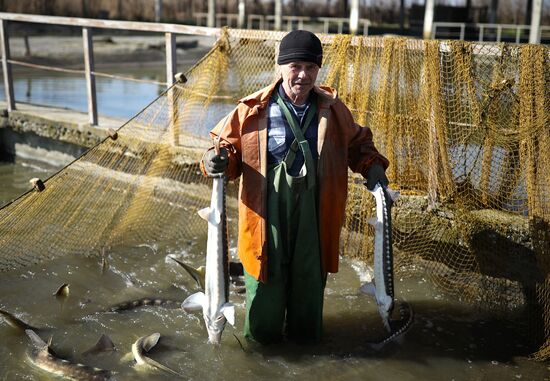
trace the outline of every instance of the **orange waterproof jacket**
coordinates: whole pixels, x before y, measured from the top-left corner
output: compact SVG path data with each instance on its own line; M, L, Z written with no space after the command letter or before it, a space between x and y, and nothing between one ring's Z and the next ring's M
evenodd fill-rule
M238 255L246 271L260 281L267 282L267 227L266 223L267 203L267 107L272 93L280 81L269 86L240 100L236 108L217 124L211 132L212 138L220 137L220 145L228 150L229 163L225 173L231 181L241 176L239 197ZM377 150L373 143L371 130L367 127L362 127L355 123L349 109L338 99L335 89L315 86L314 90L318 93L318 112L319 120L318 141L317 182L319 189L319 228L323 269L327 272L337 272L338 268L340 232L344 222L348 180L348 168L365 176L373 162L378 162L387 168L389 162ZM201 163L202 172L205 173L203 163Z

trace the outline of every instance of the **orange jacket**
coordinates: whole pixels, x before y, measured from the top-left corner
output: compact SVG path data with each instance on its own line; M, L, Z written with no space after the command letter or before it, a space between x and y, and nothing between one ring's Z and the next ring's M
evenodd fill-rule
M229 161L226 175L232 180L240 176L239 202L238 255L246 271L260 281L267 281L267 233L266 222L267 200L267 114L266 110L272 93L279 82L275 82L269 86L240 100L236 108L217 124L211 132L212 139L220 135L220 146L227 148ZM362 127L355 123L349 109L338 99L335 89L315 86L314 90L318 93L318 112L319 116L317 181L319 189L319 225L323 269L327 272L338 272L339 244L340 233L344 222L348 180L348 168L365 176L370 165L375 161L387 168L389 162L376 149L373 143L371 130L367 127ZM204 173L204 166L201 162L201 167Z

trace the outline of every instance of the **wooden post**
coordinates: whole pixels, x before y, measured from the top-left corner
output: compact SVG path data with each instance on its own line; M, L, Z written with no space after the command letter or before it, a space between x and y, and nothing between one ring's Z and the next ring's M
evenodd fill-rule
M98 123L97 105L95 80L93 51L92 30L86 26L82 28L84 50L85 70L85 74L87 89L88 110L89 116L89 121L91 125L97 125Z
M13 78L12 76L11 65L8 61L10 58L9 39L7 25L8 21L4 20L0 20L0 35L2 54L2 65L4 80L5 94L8 112L15 110L15 101L13 85Z
M175 35L172 33L165 33L166 62L166 72L167 86L169 87L173 85L174 81L174 76L176 73L176 67L177 63L176 54L176 44Z

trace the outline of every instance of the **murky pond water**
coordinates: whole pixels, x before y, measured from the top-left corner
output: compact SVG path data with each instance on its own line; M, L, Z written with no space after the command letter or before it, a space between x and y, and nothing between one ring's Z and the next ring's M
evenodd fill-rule
M188 314L177 308L147 307L119 313L107 312L108 307L119 302L147 297L159 297L181 300L197 290L193 280L167 256L175 256L196 267L205 263L206 227L204 234L184 242L143 242L131 247L118 246L108 249L109 268L103 274L99 257L74 256L23 268L0 275L0 307L35 327L45 341L52 336L52 347L60 357L114 371L116 380L172 380L175 376L140 369L133 361L125 361L125 355L139 337L157 332L161 335L160 343L149 352L150 357L182 374L185 379L202 380L273 380L277 379L308 380L550 380L549 364L527 360L528 350L522 343L516 327L441 293L417 271L395 281L397 299L406 299L414 309L415 319L411 329L396 342L377 349L367 343L385 334L373 299L358 292L365 270L349 259L343 258L340 272L329 276L325 295L324 340L317 346L301 346L290 343L264 347L248 343L242 336L244 313L244 294L232 292L229 299L237 306L236 327L226 326L220 347L209 345L201 314ZM16 99L86 110L84 80L76 77L54 78L39 75L16 80ZM27 356L32 345L26 335L13 329L0 318L0 380L30 380L55 379L32 365ZM144 106L162 90L159 86L100 79L98 83L99 112L106 115L128 118ZM17 157L15 162L0 162L0 207L30 188L28 180L33 177L47 178L62 166ZM103 334L109 335L116 347L116 351L94 355L83 355ZM65 282L71 290L67 299L59 300L52 294Z
M0 278L0 307L35 327L44 340L52 339L52 347L60 357L114 371L116 380L174 380L174 376L141 368L124 357L139 337L157 332L161 335L160 343L150 351L149 356L183 375L185 379L202 380L208 379L227 380L237 377L242 380L273 379L310 380L390 380L547 380L550 372L547 364L534 362L525 357L526 349L519 341L515 327L441 294L419 273L396 280L397 299L407 299L414 309L415 320L410 330L398 340L379 349L367 342L385 335L373 299L358 292L365 269L344 257L340 273L329 275L325 296L324 339L320 345L302 346L289 343L265 347L249 343L241 336L244 313L244 295L232 290L230 300L237 305L236 328L227 325L219 348L208 344L201 314L188 314L177 308L146 307L124 312L107 312L109 306L120 302L148 297L158 297L181 300L197 290L195 283L168 255L174 256L194 266L204 264L206 237L206 233L183 242L145 242L129 247L111 247L107 252L109 268L103 273L99 255L94 257L73 256L2 274ZM49 379L47 374L33 366L28 357L31 346L29 339L0 319L0 375L3 380L28 380ZM0 163L2 178L0 203L9 200L25 187L16 185L36 172L56 170L34 162L20 160L15 163ZM83 355L103 334L109 335L116 347L116 351L90 355ZM69 298L60 300L52 294L64 283L69 283ZM10 166L13 176L7 174Z

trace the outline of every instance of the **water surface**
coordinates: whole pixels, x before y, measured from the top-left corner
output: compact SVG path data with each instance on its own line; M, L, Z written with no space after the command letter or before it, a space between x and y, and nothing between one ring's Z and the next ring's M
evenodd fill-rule
M409 272L410 276L397 278L395 286L398 300L406 299L415 310L414 326L399 340L379 349L367 343L385 335L374 300L357 292L366 269L349 259L343 258L340 272L329 276L325 294L324 341L317 346L301 346L290 343L264 347L249 343L241 336L244 313L244 295L232 292L229 299L237 306L236 328L227 325L220 347L207 344L207 334L200 314L188 314L179 309L148 307L123 313L105 312L111 304L147 296L183 299L197 290L196 285L168 256L173 255L195 266L204 265L206 228L204 234L183 242L144 242L131 246L120 245L108 249L109 270L102 274L98 252L91 256L75 255L5 273L0 276L0 307L39 328L39 333L46 340L51 336L53 349L63 358L115 371L117 380L174 380L172 376L157 372L142 371L131 362L122 361L137 337L157 332L161 334L160 344L149 353L151 357L193 380L217 379L268 380L282 379L301 380L549 380L548 363L538 363L527 359L528 349L521 342L517 327L507 321L476 309L442 293L423 277L421 269ZM68 76L61 81L30 76L25 79L16 79L16 99L86 110L84 81ZM128 118L152 100L162 89L158 86L98 80L99 113ZM37 380L48 376L31 364L27 356L30 346L29 339L0 320L0 380ZM47 178L62 166L24 158L16 158L15 162L0 163L0 206L5 204L30 188L29 179L33 177ZM96 342L101 334L107 334L116 345L116 352L87 356L81 354ZM58 301L52 294L63 283L71 285L68 300ZM25 98L27 86L31 86L29 98Z

